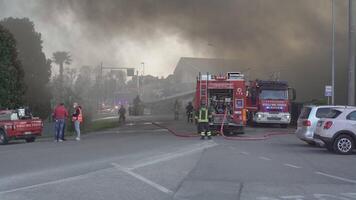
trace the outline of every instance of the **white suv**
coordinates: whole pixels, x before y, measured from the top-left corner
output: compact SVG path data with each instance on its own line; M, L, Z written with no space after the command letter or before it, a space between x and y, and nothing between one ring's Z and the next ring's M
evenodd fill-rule
M338 108L332 109L328 117L320 119L318 122L315 134L314 133L314 138L322 140L325 144L325 146L328 150L333 151L340 154L351 154L355 148L356 136L356 107L347 107L343 108Z
M317 126L317 122L322 118L325 118L333 108L342 108L346 106L341 106L325 105L321 106L311 105L307 105L302 108L302 109L298 119L297 124L296 136L301 140L311 145L315 145L317 143L316 142L313 137L315 131Z

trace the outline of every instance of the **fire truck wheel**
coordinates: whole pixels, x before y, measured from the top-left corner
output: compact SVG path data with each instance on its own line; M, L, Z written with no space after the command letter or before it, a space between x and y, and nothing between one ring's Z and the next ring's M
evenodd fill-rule
M7 144L8 142L8 140L4 131L2 130L0 130L0 144L3 145Z
M36 138L34 137L29 138L25 139L27 143L31 143L35 141Z

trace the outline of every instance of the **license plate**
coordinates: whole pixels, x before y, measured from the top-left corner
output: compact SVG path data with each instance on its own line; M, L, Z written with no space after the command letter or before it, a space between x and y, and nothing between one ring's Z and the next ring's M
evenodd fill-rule
M32 132L26 132L23 134L28 135L32 134Z
M277 117L267 117L268 120L281 120L281 118Z

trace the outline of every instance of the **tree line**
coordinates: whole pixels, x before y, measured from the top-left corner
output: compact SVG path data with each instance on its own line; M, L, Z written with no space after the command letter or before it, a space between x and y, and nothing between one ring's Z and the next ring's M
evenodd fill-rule
M35 30L34 22L27 18L13 18L9 17L0 21L0 109L12 109L20 107L29 107L34 114L43 118L48 117L51 112L51 101L52 97L50 81L51 79L51 64L52 60L46 57L43 51L43 41L40 33ZM58 58L53 61L59 62Z

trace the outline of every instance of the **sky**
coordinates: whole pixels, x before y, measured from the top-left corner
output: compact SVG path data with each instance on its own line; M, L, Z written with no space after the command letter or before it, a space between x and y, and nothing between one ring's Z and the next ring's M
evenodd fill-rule
M145 73L157 76L166 76L172 73L180 57L200 57L238 59L245 64L244 68L249 68L256 78L265 79L269 78L271 73L280 72L282 79L287 80L299 90L306 97L323 97L324 86L330 84L331 52L331 0L99 0L0 0L0 18L9 17L27 17L35 23L36 30L42 34L44 51L49 59L54 51L70 51L73 60L72 67L79 67L85 65L99 65L102 61L104 66L125 67L136 67L142 72L141 63L145 62ZM337 98L346 100L347 66L347 0L336 0L336 60L337 72L336 76Z

